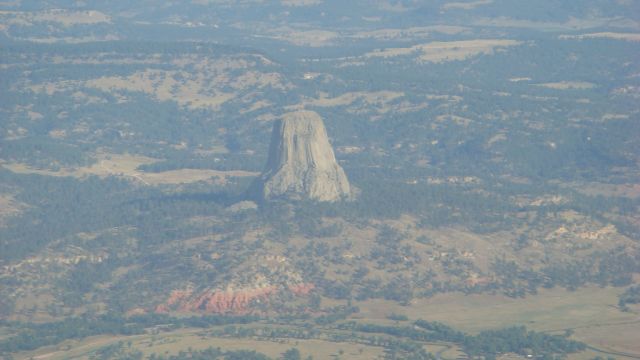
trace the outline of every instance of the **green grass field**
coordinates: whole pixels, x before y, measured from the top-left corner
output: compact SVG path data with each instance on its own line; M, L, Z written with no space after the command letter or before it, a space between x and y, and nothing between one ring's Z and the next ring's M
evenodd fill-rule
M514 325L523 325L532 330L556 333L562 333L566 330L574 331L572 338L585 342L591 346L610 351L616 351L640 355L640 344L637 340L640 333L640 319L638 311L622 312L617 307L618 295L625 290L621 288L610 288L588 287L573 291L559 289L543 290L537 295L519 299L510 298L502 295L485 295L440 294L428 299L417 300L409 306L401 306L396 303L382 300L372 300L355 304L361 308L358 316L364 319L384 321L387 315L393 313L406 315L410 319L423 319L431 321L439 321L458 329L471 333L476 333L482 330L501 328Z

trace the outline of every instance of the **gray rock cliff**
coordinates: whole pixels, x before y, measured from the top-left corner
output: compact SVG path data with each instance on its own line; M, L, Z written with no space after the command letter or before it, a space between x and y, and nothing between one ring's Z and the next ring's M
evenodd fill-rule
M303 199L332 202L348 198L351 192L349 183L343 169L337 164L333 150L329 142L325 128L321 118L318 114L312 111L295 111L284 115L274 123L267 165L258 181L259 190L263 198L267 200L276 198Z

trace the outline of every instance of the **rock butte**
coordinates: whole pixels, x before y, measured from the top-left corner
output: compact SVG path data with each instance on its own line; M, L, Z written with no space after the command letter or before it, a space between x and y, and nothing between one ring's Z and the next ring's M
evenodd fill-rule
M267 200L281 198L300 200L308 199L313 200L331 202L348 198L351 192L349 183L343 169L337 163L322 120L318 114L312 111L298 111L285 114L274 123L267 165L257 182L262 198Z

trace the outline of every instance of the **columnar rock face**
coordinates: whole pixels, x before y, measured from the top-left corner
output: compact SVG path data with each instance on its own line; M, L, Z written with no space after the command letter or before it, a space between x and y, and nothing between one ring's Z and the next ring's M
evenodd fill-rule
M259 180L263 199L285 198L298 199L307 199L332 202L347 198L350 194L350 185L342 168L337 164L333 150L329 142L323 122L317 113L310 111L297 111L286 114L274 124L267 165Z

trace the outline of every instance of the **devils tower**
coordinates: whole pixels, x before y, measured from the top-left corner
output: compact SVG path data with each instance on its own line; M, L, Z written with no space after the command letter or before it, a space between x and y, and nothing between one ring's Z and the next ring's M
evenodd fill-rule
M331 202L347 198L350 194L350 186L344 171L337 163L322 120L318 114L312 111L296 111L285 114L274 123L267 165L256 184L263 199L286 198L300 200L306 199Z

